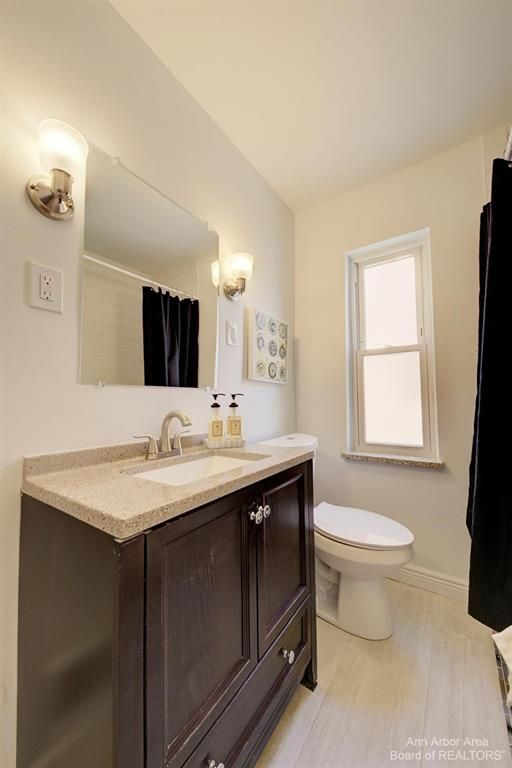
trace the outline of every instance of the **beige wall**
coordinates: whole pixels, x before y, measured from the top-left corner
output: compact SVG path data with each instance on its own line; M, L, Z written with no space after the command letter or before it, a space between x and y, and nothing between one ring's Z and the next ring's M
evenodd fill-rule
M416 538L414 565L461 579L467 579L469 539L465 527L468 470L474 406L478 307L478 235L480 210L485 198L481 139L476 140L301 212L296 217L296 282L297 390L298 430L318 434L320 442L316 491L317 500L367 508L397 519L413 531ZM444 472L385 465L348 463L339 457L346 446L344 259L345 251L426 227L431 228L432 269L440 449L447 468Z
M255 255L255 273L245 298L237 305L221 299L221 328L228 318L242 324L244 304L249 303L286 320L293 321L293 215L249 164L108 3L100 2L40 3L2 3L0 20L3 79L2 231L1 255L2 271L0 311L1 354L0 383L1 390L0 607L1 688L0 693L0 768L14 768L15 734L17 588L21 457L26 454L130 440L133 434L158 432L163 415L172 408L184 408L191 416L195 431L207 430L209 399L203 391L83 386L77 384L79 325L79 260L82 244L84 178L77 178L75 186L76 214L72 222L53 222L38 214L25 199L24 187L28 177L39 170L36 139L39 120L55 116L79 128L90 141L123 160L125 164L220 232L222 253L244 250ZM242 413L247 437L252 440L288 431L294 427L294 384L279 387L245 380L243 348L220 346L220 385L224 391L245 391ZM64 315L29 308L25 301L25 263L29 259L64 270ZM45 48L58 38L58 63L42 65Z

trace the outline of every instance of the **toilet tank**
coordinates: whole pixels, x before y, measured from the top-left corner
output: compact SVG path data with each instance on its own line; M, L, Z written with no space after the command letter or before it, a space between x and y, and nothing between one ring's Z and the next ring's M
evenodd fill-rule
M315 470L316 455L318 447L318 438L313 435L302 433L292 433L259 442L258 445L266 445L274 447L291 448L308 448L314 452L313 465Z

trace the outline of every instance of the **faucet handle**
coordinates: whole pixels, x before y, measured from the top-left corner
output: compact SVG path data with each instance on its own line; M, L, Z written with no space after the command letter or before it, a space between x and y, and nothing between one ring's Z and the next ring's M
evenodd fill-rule
M181 456L182 452L181 437L182 435L191 431L191 427L187 428L184 428L176 432L173 437L172 442L172 450L177 450Z
M153 436L149 435L133 435L133 439L147 439L148 441L146 452L146 459L156 458L158 456L159 452L156 440Z

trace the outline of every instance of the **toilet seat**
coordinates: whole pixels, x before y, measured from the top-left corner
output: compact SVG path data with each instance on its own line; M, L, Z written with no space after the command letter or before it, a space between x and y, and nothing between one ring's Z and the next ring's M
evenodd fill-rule
M323 501L315 509L314 517L315 529L319 534L336 542L363 549L384 550L395 550L410 547L414 541L414 537L410 530L396 521L379 514L362 509L333 505Z

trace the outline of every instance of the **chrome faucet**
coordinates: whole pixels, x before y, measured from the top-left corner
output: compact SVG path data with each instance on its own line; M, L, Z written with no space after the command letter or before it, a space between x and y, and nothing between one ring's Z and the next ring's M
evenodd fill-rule
M191 430L186 428L192 427L192 423L188 415L183 410L173 410L166 415L163 421L161 430L160 449L160 454L175 452L182 455L181 435ZM179 420L183 429L177 431L171 438L170 435L170 424L175 417Z
M156 439L150 435L134 435L134 438L144 438L148 439L146 451L146 459L151 460L168 457L174 455L182 455L182 451L181 436L185 433L190 431L192 423L188 415L183 410L173 410L166 415L163 421L161 431L160 445L158 446ZM176 431L172 437L170 435L170 424L175 417L179 420L183 428Z

